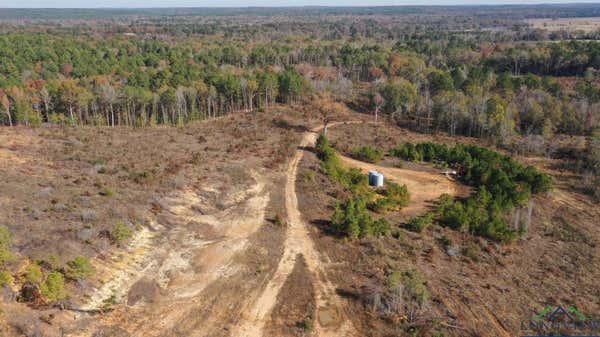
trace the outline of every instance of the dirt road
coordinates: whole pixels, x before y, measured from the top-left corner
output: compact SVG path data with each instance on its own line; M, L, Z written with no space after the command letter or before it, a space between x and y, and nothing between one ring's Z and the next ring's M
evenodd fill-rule
M298 165L304 154L304 147L313 146L316 140L317 134L321 129L320 127L305 133L300 144L288 166L285 194L288 225L283 256L274 275L249 312L245 320L232 335L243 337L263 337L263 330L276 304L278 294L292 271L298 257L303 255L307 266L313 277L316 294L315 329L315 335L325 337L344 337L355 336L356 332L351 322L344 313L344 300L336 294L335 287L327 278L323 260L309 235L307 226L302 219L298 206L298 202L296 194L296 181ZM338 124L329 124L330 128Z

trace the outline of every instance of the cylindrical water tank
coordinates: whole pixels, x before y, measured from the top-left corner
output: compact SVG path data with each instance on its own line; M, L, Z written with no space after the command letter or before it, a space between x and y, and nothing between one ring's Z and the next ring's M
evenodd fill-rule
M378 172L374 179L375 179L375 183L374 186L378 187L382 187L384 183L384 178L383 174Z
M376 176L378 172L376 171L372 170L368 172L368 182L370 186L375 186L376 182Z

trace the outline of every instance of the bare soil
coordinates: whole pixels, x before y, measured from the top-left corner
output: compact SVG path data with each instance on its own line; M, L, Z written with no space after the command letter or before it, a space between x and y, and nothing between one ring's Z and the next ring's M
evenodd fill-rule
M67 336L86 336L118 333L131 336L231 335L231 329L272 274L282 253L283 229L273 224L272 219L283 212L283 167L300 134L293 126L302 115L291 112L274 110L270 114L240 115L195 124L181 128L157 128L140 130L121 128L3 128L0 133L2 161L0 167L3 187L1 215L15 238L14 252L19 262L10 268L14 274L28 261L46 258L54 252L63 263L78 255L90 256L96 274L82 283L67 282L69 312L46 307L24 310L22 315L6 315L0 320L7 331L15 334L32 332L50 336L59 335L59 329ZM118 246L108 238L116 221L125 222L135 232L128 241ZM4 309L27 306L12 304L15 295L0 306ZM11 286L13 295L20 288L21 279L17 277Z
M299 257L288 279L284 284L278 297L269 322L264 331L264 336L297 337L310 336L314 329L314 314L316 309L315 296L311 274L303 258Z

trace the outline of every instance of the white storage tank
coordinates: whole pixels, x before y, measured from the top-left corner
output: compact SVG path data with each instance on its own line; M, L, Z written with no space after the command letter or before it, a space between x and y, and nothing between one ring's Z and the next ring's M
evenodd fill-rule
M382 187L384 184L384 178L383 174L378 172L376 176L375 177L375 181L374 186L377 187Z
M368 175L369 181L369 185L377 187L382 187L384 183L384 177L382 173L372 170L370 171L369 172L369 177Z
M370 186L374 186L375 184L375 178L377 174L377 171L373 170L370 170L368 173L368 182Z

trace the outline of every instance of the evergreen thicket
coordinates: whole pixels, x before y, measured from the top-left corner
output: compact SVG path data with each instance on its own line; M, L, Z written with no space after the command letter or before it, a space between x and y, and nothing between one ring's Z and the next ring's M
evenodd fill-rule
M505 220L505 214L515 207L520 207L526 205L532 194L537 194L549 191L552 186L550 176L539 172L532 166L524 166L510 157L479 146L459 144L452 147L442 144L430 142L415 144L407 143L391 150L392 154L403 159L413 161L424 161L444 164L456 169L461 181L475 188L477 192L466 200L455 200L446 194L440 198L437 214L441 223L454 229L468 232L499 241L509 241L515 239L519 234L519 229L509 227Z

